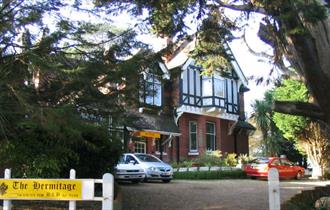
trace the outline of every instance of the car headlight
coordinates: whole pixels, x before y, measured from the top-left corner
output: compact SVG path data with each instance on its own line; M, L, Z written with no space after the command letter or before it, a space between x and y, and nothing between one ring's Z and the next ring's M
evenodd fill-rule
M148 169L152 171L158 171L158 168L156 167L149 167Z
M117 174L118 173L125 172L125 170L116 169Z

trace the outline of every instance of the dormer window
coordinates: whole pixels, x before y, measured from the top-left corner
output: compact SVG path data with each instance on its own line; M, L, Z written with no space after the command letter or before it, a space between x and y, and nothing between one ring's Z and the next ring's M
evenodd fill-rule
M142 102L142 103L154 106L161 106L162 104L162 85L160 79L157 75L150 73L146 73L143 75L143 79L145 80L142 81L143 87L142 93L140 96L140 102Z

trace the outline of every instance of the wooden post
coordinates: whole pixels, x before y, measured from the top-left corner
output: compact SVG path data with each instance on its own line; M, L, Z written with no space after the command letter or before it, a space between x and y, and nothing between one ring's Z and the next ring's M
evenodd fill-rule
M69 201L69 210L76 210L76 201ZM76 177L76 171L73 169L71 169L70 172L70 179L75 179Z
M11 210L11 200L3 200L3 210ZM4 178L6 179L10 179L11 177L11 169L5 169Z
M107 173L103 175L102 196L103 196L102 205L102 210L113 210L114 189L114 178L112 174L108 173Z
M269 201L269 210L280 210L280 193L279 178L279 174L277 169L275 168L271 168L268 172L268 183Z

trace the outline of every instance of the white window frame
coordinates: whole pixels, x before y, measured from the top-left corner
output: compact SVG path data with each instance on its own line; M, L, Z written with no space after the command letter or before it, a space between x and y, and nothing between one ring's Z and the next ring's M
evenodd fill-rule
M214 93L213 93L215 97L219 97L224 98L226 97L226 92L225 88L226 88L225 86L226 80L219 76L215 75L214 78L214 84L213 82L214 89ZM218 86L215 86L216 80L220 82L220 89L218 90L215 88ZM221 94L218 94L219 93Z
M146 92L144 92L144 103L147 104L155 106L161 106L162 104L162 83L158 76L152 73L146 73L145 75L145 79L144 83L145 89L147 86L151 87L151 89L153 93L150 95Z
M189 121L189 152L198 152L198 125L197 121ZM195 134L195 138L196 144L195 142L196 146L196 149L192 149L191 146L192 148L192 140L191 136L194 134ZM192 132L191 128L193 123L194 124L196 125L196 131L194 132Z
M146 142L136 141L134 143L134 152L138 153L142 153L146 154ZM137 146L139 145L143 145L143 147L141 148ZM145 152L141 152L140 150L141 149Z
M206 149L209 151L215 151L216 149L216 127L214 122L206 122L205 129L206 133L205 131L206 135ZM213 138L213 142L214 148L209 149L208 146L208 136L212 136ZM212 124L214 129L213 128L213 133L208 133L207 130L207 124Z

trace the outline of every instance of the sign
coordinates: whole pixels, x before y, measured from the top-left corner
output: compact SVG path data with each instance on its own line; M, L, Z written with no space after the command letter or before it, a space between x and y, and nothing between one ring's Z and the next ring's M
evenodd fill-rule
M140 137L147 137L156 138L160 138L160 133L147 131L139 131L135 133L137 134L136 135Z
M0 179L0 199L18 199L22 200L26 199L35 200L82 200L82 185L83 185L81 180L49 179Z

